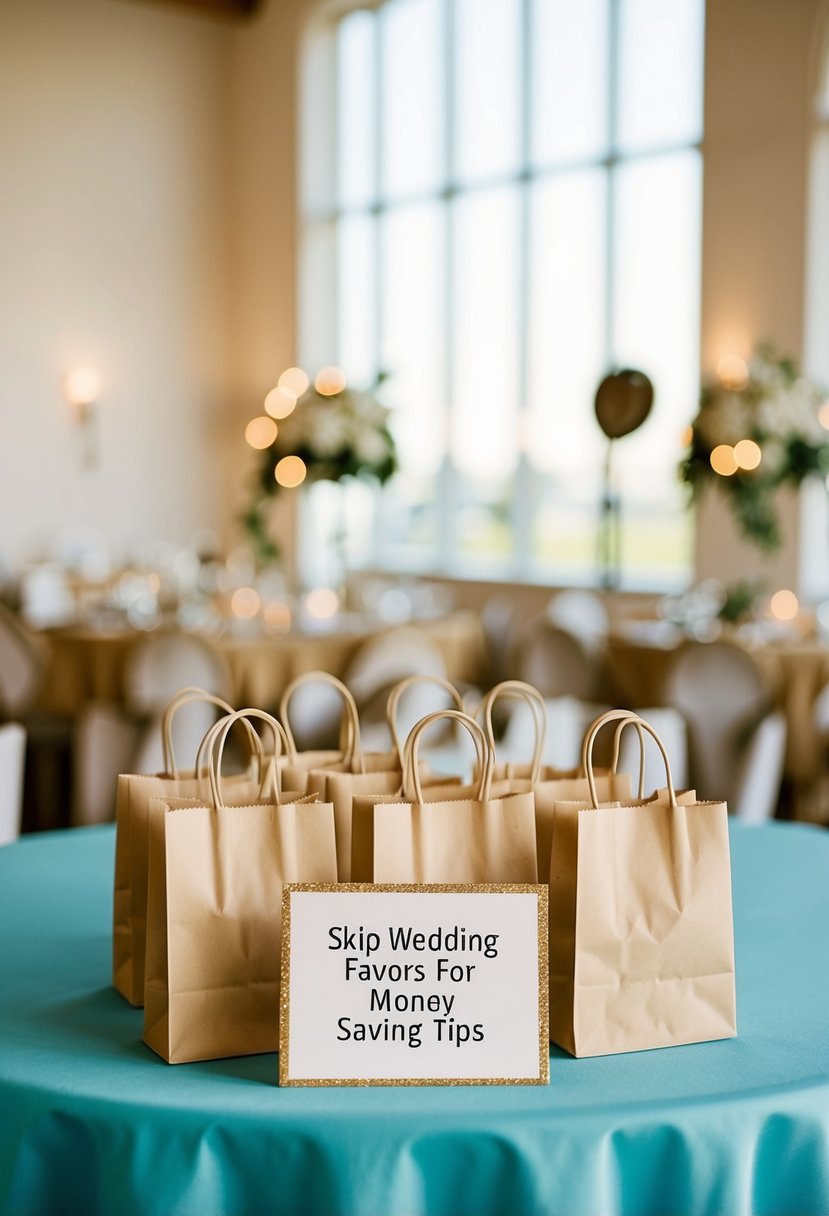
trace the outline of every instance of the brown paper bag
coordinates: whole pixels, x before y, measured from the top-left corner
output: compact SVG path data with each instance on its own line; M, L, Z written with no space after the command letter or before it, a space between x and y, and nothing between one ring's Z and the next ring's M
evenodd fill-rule
M402 798L378 799L363 810L371 816L371 881L387 883L536 883L537 873L533 795L528 792L496 798L491 797L493 756L479 723L458 710L448 710L427 716L415 725L407 740ZM418 751L421 735L435 723L447 719L459 722L469 731L485 759L478 788L449 787L449 798L442 788L435 801L426 800L436 792L424 790L418 768Z
M589 786L584 767L567 769L541 764L547 724L546 706L542 694L530 684L517 680L507 680L493 687L484 698L478 711L490 746L495 749L494 728L492 718L494 705L501 697L515 697L525 700L532 709L535 733L532 761L526 763L494 763L493 795L533 791L535 803L538 882L548 883L555 805L557 801L583 800L589 796ZM611 768L595 770L595 778L598 796L602 801L627 800L631 795L630 775L617 772L619 751L618 739ZM645 769L641 769L639 797L644 793L640 785Z
M273 718L259 710L244 710L227 718L212 733L210 771L212 803L169 801L151 820L147 966L145 993L144 1041L169 1063L278 1051L282 890L283 882L336 882L336 855L332 805L279 794L278 788L268 802L239 807L225 802L219 773L226 734L233 722L243 717L268 721L279 741L282 729Z
M116 800L116 840L113 909L113 985L133 1006L143 1005L145 938L148 872L148 812L150 799L155 796L183 797L206 796L206 778L200 779L198 761L195 769L181 772L177 769L172 740L172 722L177 710L191 701L206 701L229 713L233 710L228 703L200 689L186 688L174 696L165 709L162 721L162 737L165 771L155 775L125 774L118 777ZM249 774L226 779L244 798L255 799L258 785ZM254 732L249 732L248 738L253 749L258 743Z
M692 791L677 797L664 746L646 722L624 711L612 711L596 721L586 741L590 804L557 803L550 867L550 1038L575 1056L594 1056L731 1037L736 1034L735 980L727 810L724 802L698 802ZM592 771L592 745L599 727L610 721L632 721L651 733L663 752L668 788L648 800L613 806L600 806Z

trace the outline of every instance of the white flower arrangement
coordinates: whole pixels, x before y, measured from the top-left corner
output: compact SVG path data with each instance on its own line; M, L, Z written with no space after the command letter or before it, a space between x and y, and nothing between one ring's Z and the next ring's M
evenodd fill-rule
M255 499L242 519L261 559L268 560L276 555L276 547L268 537L264 509L269 499L283 488L292 488L302 483L324 480L338 482L345 478L372 478L383 485L397 469L396 447L389 425L390 412L374 394L385 378L382 373L370 390L357 390L346 387L344 379L336 369L326 369L298 399L290 412L276 423L274 439L262 452ZM280 464L291 456L291 475L288 480L281 475Z
M762 345L748 365L732 358L724 360L717 379L703 387L699 412L691 426L689 449L679 468L680 477L696 496L703 484L714 481L727 495L743 533L769 552L779 546L781 539L774 492L785 483L798 487L807 476L829 474L829 407L824 390L800 374L794 360L778 357L770 345Z

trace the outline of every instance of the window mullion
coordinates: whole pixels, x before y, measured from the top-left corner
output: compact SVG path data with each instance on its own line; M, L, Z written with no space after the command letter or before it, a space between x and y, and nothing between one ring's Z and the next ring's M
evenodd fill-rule
M532 536L536 503L534 466L528 454L527 421L529 376L530 262L531 136L532 76L531 33L531 0L522 0L521 15L521 71L522 91L520 111L520 134L521 146L519 192L519 281L518 288L519 314L516 320L519 336L518 350L519 366L515 414L516 450L517 456L511 514L514 549L513 565L516 575L525 577L531 562Z

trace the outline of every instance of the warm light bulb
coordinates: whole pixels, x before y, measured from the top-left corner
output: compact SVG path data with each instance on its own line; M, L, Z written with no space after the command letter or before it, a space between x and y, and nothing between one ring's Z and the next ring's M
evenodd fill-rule
M693 427L689 424L682 429L680 437L680 444L683 448L690 446L693 440Z
M824 429L829 430L829 400L827 400L819 407L817 415L819 422Z
M730 476L736 473L739 466L735 457L734 448L729 445L723 444L714 448L710 455L710 463L713 470L720 475L725 476Z
M760 465L762 458L762 451L760 447L754 440L745 439L738 442L733 449L734 458L739 468L748 471L754 470Z
M279 485L285 488L293 488L299 485L304 481L307 471L305 464L300 457L293 455L288 455L279 460L274 471L275 479Z
M737 391L744 388L748 382L749 376L749 371L747 363L741 356L734 354L722 356L718 362L716 370L717 377L724 387Z
M329 366L322 369L317 375L314 382L314 387L321 395L332 396L342 391L346 384L346 379L342 370L335 366Z
M253 587L241 587L234 592L231 598L231 612L240 619L251 619L257 616L260 610L261 602L258 592Z
M64 388L66 398L70 404L77 406L90 405L97 401L100 393L100 378L98 372L92 367L77 367L68 373L65 379Z
M278 380L278 387L286 389L297 398L303 395L309 387L310 380L305 371L297 367L291 367L284 371L280 376Z
M777 619L783 621L795 620L799 611L799 602L795 593L788 589L780 589L772 595L770 602L770 609L773 616Z
M276 419L284 419L292 413L296 406L297 397L295 393L283 386L277 386L268 393L265 399L264 407L267 414Z
M326 619L335 615L340 608L340 596L331 588L321 587L313 590L307 595L306 606L309 615L317 619Z
M245 432L245 439L250 446L257 450L263 450L269 447L275 441L278 431L277 425L272 418L263 415L252 419L247 425Z

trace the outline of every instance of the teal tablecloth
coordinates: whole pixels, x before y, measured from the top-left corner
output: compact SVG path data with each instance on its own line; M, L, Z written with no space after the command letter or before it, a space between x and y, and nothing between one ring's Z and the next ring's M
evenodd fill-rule
M24 840L0 851L0 1211L10 1216L50 1213L110 1216L232 1216L340 1214L344 1216L498 1216L716 1213L794 1216L829 1213L829 834L805 827L775 825L732 830L740 1038L717 1043L579 1061L553 1052L548 1088L278 1089L275 1055L169 1067L140 1043L142 1012L128 1008L109 986L113 830L94 828Z

